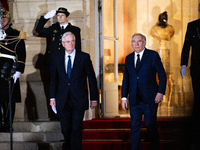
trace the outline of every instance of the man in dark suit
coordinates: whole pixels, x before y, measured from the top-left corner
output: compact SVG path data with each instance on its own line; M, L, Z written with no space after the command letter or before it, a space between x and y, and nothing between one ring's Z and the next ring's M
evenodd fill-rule
M49 38L50 44L48 51L47 50L48 57L47 64L51 66L53 65L54 57L56 54L62 51L64 51L64 49L61 42L61 38L63 34L64 33L68 31L72 32L75 35L76 39L76 43L75 47L77 51L81 51L81 41L80 28L72 25L68 22L68 18L70 14L66 8L61 7L56 11L57 10L52 10L45 15L40 17L36 30L40 35L46 36ZM50 18L54 17L56 14L57 18L57 22L53 24L47 28L44 28L44 26ZM52 67L51 68L51 74L52 72Z
M190 127L194 129L193 134L195 134L194 138L198 144L200 140L199 136L200 130L199 131L200 119L200 75L200 19L198 19L188 23L187 28L186 34L185 35L185 39L182 50L181 59L181 68L180 72L183 79L186 71L186 66L188 65L188 61L190 53L190 47L192 47L191 60L190 73L192 81L192 85L194 94L193 115L192 114L193 120L192 124L196 126ZM199 9L198 10L200 14L200 3L199 5Z
M166 74L164 69L160 58L158 53L154 51L145 48L146 44L146 37L143 35L138 33L133 35L131 41L131 45L135 51L126 57L124 73L122 87L122 106L125 111L127 108L127 98L129 93L129 100L131 120L131 150L141 150L141 137L140 132L142 116L144 113L144 118L145 124L150 135L150 138L153 150L159 150L159 136L158 129L156 121L157 117L157 113L158 103L162 101L165 93L166 85ZM156 77L158 74L159 84L158 86L157 82Z
M180 72L183 79L186 71L186 66L188 65L188 61L189 57L190 47L192 47L191 59L190 74L192 79L192 83L194 95L194 114L197 114L195 115L200 116L200 79L199 81L200 73L200 19L198 19L194 21L188 23L185 38L184 44L182 49L181 60L181 68ZM200 12L200 3L199 5L199 14Z
M82 126L84 114L85 110L87 110L89 106L88 95L88 87L87 82L89 82L90 101L91 99L90 106L93 110L96 106L99 98L99 94L97 86L97 82L94 71L93 66L89 54L75 50L75 38L74 34L70 32L66 32L62 38L62 44L65 49L66 50L58 54L55 58L54 69L50 87L50 99L51 97L50 104L52 106L56 106L57 111L61 124L61 129L64 136L66 150L80 150L82 149L81 145L82 141Z

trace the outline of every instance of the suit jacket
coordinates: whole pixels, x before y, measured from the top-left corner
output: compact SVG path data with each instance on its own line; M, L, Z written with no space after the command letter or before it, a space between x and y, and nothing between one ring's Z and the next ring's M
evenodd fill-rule
M89 87L90 97L91 100L99 100L99 94L97 86L97 82L94 71L93 67L89 54L82 52L76 52L76 53L73 66L71 73L70 78L69 80L65 69L65 52L63 52L58 54L55 58L54 70L53 73L50 86L50 98L56 98L56 106L58 110L58 112L63 109L64 104L68 101L69 94L73 105L75 109L82 111L83 109L83 111L89 108L88 91L88 86L87 82L89 83Z
M42 15L39 20L38 24L36 28L36 30L40 35L47 36L48 38L48 44L50 44L47 49L48 59L47 61L49 65L53 65L54 57L56 54L60 52L65 50L63 46L62 45L61 40L63 33L67 32L68 31L72 32L75 35L76 39L76 43L75 47L77 51L81 51L81 38L80 31L81 31L79 27L74 26L69 23L68 22L68 26L63 30L65 31L61 31L60 24L57 22L53 24L47 28L44 28L44 26L47 22L50 19L45 19Z
M154 51L146 49L145 49L139 66L139 70L137 74L136 71L134 64L134 52L130 54L126 57L124 73L122 87L122 97L127 97L129 93L129 104L135 104L136 102L137 87L138 85L143 102L147 104L151 104L154 103L155 97L158 92L164 94L165 94L166 84L166 74L160 58L158 53ZM158 73L159 85L157 83L156 77Z
M191 63L190 70L191 68L191 74L192 76L192 72L196 71L200 72L200 66L199 68L200 60L200 19L193 21L188 23L187 29L185 37L184 45L183 45L181 57L181 65L188 65L188 61L190 49L190 46L192 46Z

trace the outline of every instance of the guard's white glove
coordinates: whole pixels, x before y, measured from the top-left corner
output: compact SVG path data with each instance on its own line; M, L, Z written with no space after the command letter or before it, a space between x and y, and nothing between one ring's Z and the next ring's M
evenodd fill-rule
M47 13L44 17L45 19L49 19L55 16L56 12L56 10L51 10L51 11Z
M16 71L14 75L13 74L14 83L16 83L17 79L20 77L21 73L22 72Z
M6 34L4 30L0 29L0 40L3 40L6 36Z
M185 75L186 69L186 65L182 65L181 68L180 73L182 77L182 80L184 75Z
M1 28L0 31L0 37L3 37L3 32Z

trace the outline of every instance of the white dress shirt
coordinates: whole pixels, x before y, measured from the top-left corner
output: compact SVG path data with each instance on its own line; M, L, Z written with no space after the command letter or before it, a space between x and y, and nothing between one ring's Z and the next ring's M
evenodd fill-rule
M64 29L68 26L68 23L64 25L59 25L61 26L60 27L62 30L62 26L63 26L63 30Z
M141 51L140 53L137 53L135 51L134 62L135 60L134 64L136 68L137 56L139 54L140 60L141 61L144 51L145 50Z
M71 57L70 56L71 62L71 68L73 68L74 61L76 52L76 49L74 49L74 51L70 54L69 54L65 51L65 69L67 74L67 66L69 57L68 56L70 55Z

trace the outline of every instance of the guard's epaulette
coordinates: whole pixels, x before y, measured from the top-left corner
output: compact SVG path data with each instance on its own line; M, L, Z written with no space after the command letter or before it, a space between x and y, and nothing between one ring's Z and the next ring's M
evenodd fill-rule
M18 38L21 39L27 40L25 39L27 39L26 32L22 31L21 30Z

